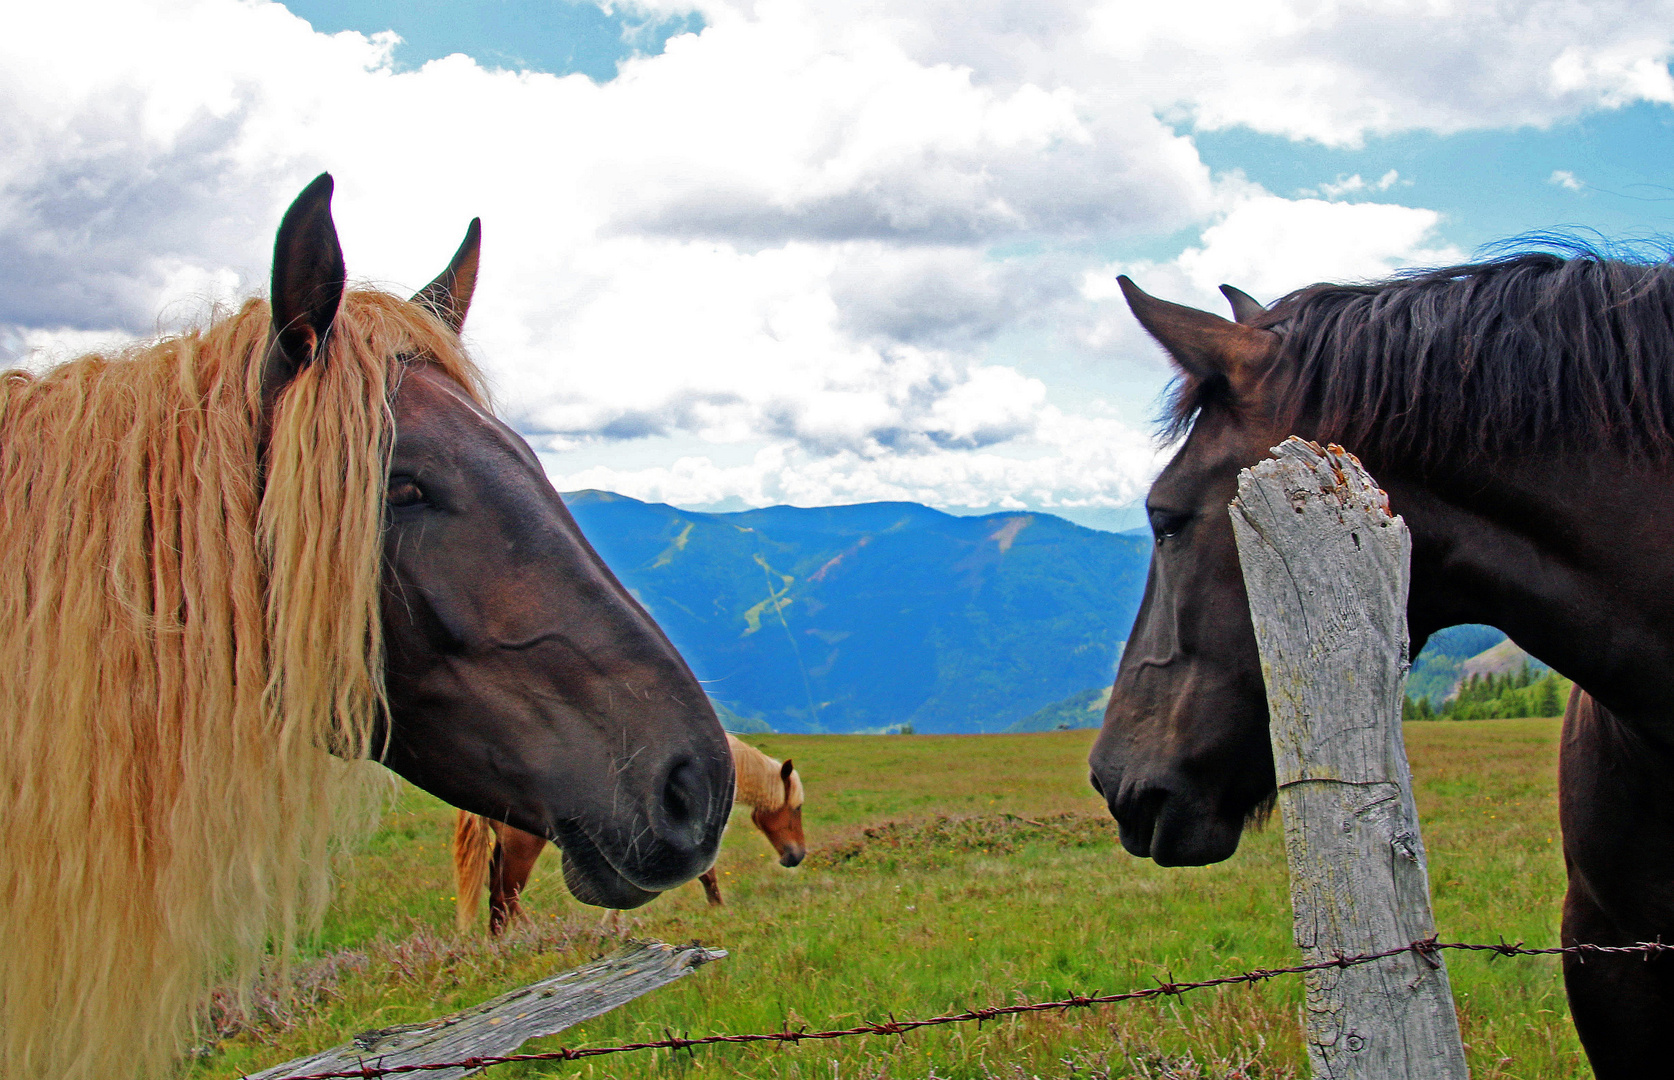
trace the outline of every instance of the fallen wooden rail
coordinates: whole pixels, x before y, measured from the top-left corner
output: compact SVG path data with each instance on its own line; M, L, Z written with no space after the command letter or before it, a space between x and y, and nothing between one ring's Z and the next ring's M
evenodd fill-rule
M528 985L467 1009L431 1021L366 1031L348 1043L253 1074L248 1080L274 1080L301 1075L394 1069L402 1072L418 1065L430 1076L453 1080L477 1070L475 1059L503 1057L531 1039L560 1032L679 979L697 967L725 957L727 952L698 945L673 946L659 942L635 942L606 958ZM460 1064L434 1067L437 1062Z

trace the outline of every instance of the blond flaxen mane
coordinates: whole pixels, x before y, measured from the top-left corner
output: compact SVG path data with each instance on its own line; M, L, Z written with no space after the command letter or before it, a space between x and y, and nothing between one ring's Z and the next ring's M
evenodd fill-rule
M736 775L735 799L757 809L776 810L785 805L787 800L786 786L781 776L782 762L767 755L728 733L727 740L734 760ZM803 788L799 774L793 769L790 778L788 797L791 809L803 805Z
M283 393L272 418L264 487L257 470L260 382L270 320L268 303L255 299L207 327L110 355L87 355L40 374L0 374L0 776L0 1075L7 1080L118 1080L166 1075L210 986L247 977L271 948L282 952L323 906L331 840L341 822L372 806L372 772L339 759L377 756L371 739L382 696L379 590L385 473L393 435L389 403L406 357L425 355L480 398L480 380L446 325L419 306L380 292L347 292L323 352Z

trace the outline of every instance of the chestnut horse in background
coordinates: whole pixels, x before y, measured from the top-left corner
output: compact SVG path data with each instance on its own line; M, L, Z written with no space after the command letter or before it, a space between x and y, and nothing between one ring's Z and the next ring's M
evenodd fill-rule
M520 911L519 898L548 840L502 822L461 810L457 815L452 845L458 924L462 932L474 925L485 884L490 894L489 933L498 935ZM790 759L781 763L728 733L727 738L736 772L735 800L752 807L751 820L773 846L783 867L795 867L805 858L806 850L802 819L803 785ZM713 865L699 876L710 904L716 907L723 903Z
M1239 474L1289 435L1342 444L1359 456L1411 528L1410 648L1415 654L1434 631L1463 622L1491 624L1578 685L1564 724L1558 797L1569 886L1563 909L1562 941L1611 945L1674 939L1674 716L1668 701L1674 658L1674 264L1604 258L1584 251L1565 256L1542 252L1403 276L1375 285L1312 285L1260 311L1232 292L1238 322L1153 298L1120 278L1134 316L1169 354L1180 374L1166 431L1186 438L1146 497L1154 547L1147 587L1090 760L1093 786L1106 798L1128 852L1170 866L1208 864L1233 855L1245 823L1271 804L1275 789L1263 677L1228 512ZM1669 1052L1662 1037L1674 1013L1674 959L1566 956L1563 969L1574 1021L1595 1073L1606 1080L1665 1074Z

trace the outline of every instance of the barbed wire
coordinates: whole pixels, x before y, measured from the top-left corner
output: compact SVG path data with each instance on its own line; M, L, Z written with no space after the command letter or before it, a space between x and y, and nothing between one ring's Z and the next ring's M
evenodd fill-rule
M279 1077L275 1080L370 1080L391 1075L464 1068L473 1070L517 1062L574 1061L601 1056L655 1049L687 1050L707 1045L820 1041L871 1035L898 1035L922 1028L990 1020L1033 1012L1056 1011L1181 995L1198 990L1238 984L1257 984L1279 976L1353 967L1412 952L1436 966L1435 954L1446 950L1490 953L1502 956L1583 955L1644 955L1674 953L1674 944L1644 942L1629 946L1580 945L1530 949L1522 944L1442 942L1432 938L1380 951L1351 955L1336 954L1329 959L1285 967L1260 969L1193 982L1169 982L1122 993L1099 995L1076 995L1058 1000L979 1008L927 1018L884 1021L847 1028L813 1031L801 1030L685 1038L672 1036L659 1040L525 1054L482 1056L451 1062L392 1065Z

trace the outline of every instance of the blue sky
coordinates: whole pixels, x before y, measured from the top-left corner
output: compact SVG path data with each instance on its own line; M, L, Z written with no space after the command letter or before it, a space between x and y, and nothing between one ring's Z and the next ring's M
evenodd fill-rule
M1571 229L1623 240L1650 239L1674 233L1674 113L1666 106L1641 104L1621 109L1595 112L1541 129L1529 127L1455 134L1409 133L1370 141L1364 149L1335 149L1237 130L1198 135L1197 144L1212 169L1239 170L1274 191L1301 190L1342 175L1383 176L1393 168L1410 184L1397 190L1403 201L1436 209L1444 215L1441 233L1467 251L1532 232ZM1573 187L1552 180L1560 172L1575 178Z
M322 32L357 31L368 35L391 29L404 39L394 52L397 65L409 69L454 53L465 53L486 66L532 70L561 75L581 73L601 82L615 77L618 62L638 53L659 53L670 35L702 29L702 17L694 12L662 17L625 18L622 9L610 14L595 4L553 0L479 0L463 3L458 0L295 0L284 5Z
M190 321L212 303L264 288L271 232L286 203L315 172L331 169L350 273L403 288L428 280L473 215L485 218L484 277L466 334L508 418L530 438L560 488L600 487L697 508L911 499L963 513L1034 507L1105 527L1125 526L1162 456L1148 424L1170 371L1127 314L1113 283L1125 271L1157 295L1218 310L1222 280L1267 299L1316 280L1374 279L1403 267L1465 260L1504 238L1544 229L1653 243L1674 232L1674 0L1529 0L1514 7L1415 0L1212 0L1141 6L1122 0L701 0L276 3L270 0L75 0L20 12L0 48L0 285L0 355L33 363Z

